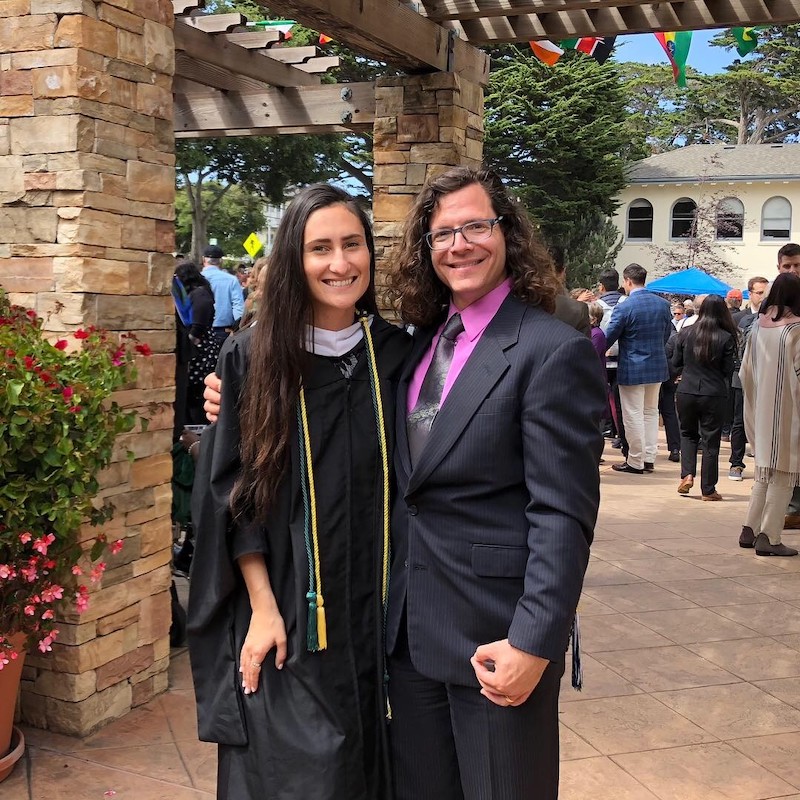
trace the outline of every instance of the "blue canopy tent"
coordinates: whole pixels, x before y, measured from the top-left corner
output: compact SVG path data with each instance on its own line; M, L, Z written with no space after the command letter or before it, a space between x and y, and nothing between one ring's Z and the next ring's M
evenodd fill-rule
M675 272L650 282L646 288L657 293L694 295L703 294L716 294L724 297L732 287L700 269L695 267Z

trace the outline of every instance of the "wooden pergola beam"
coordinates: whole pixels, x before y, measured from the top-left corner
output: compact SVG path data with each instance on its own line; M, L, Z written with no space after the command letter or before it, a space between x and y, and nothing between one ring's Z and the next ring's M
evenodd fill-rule
M184 23L182 18L176 18L174 33L176 50L181 51L191 58L223 70L279 87L311 86L320 84L319 78L257 52L251 51L232 43L221 36L215 36L196 29Z
M374 120L375 102L374 83L355 83L344 85L325 85L282 89L266 88L259 92L245 93L223 92L198 86L180 79L175 82L175 133L177 138L196 138L241 135L271 135L302 132L316 134L345 132L355 130L369 130Z
M748 24L778 24L796 22L800 17L800 0L770 0L768 5L762 0L697 0L691 3L682 1L625 5L599 4L590 8L510 17L496 17L444 22L444 26L452 26L472 44L511 43L545 38L555 40L580 36L605 36L654 31L698 30L741 25L745 19Z
M258 3L314 29L368 56L386 61L409 72L452 72L470 81L483 85L488 82L489 56L456 37L448 36L448 31L395 0L257 0Z

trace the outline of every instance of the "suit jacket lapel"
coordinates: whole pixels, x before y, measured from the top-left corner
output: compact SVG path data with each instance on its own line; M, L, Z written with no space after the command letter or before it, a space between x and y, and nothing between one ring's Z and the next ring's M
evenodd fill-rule
M521 321L526 307L519 300L509 295L489 324L455 382L435 420L425 447L411 473L406 494L413 492L431 473L453 446L481 404L508 368L509 364L504 351L518 342ZM404 430L404 455L410 466L407 437ZM405 429L405 412L401 420Z

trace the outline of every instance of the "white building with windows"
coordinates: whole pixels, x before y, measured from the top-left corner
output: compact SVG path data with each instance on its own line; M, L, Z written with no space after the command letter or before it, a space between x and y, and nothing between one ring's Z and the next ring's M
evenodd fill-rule
M777 250L789 241L800 243L800 144L724 145L691 145L647 158L632 166L628 175L628 185L617 198L619 205L614 221L623 237L623 246L616 260L619 269L632 262L642 264L652 279L686 266L710 268L717 276L734 286L744 286L751 275L772 276L776 268ZM713 259L723 260L731 265L729 272L714 268ZM700 241L695 255L685 240L695 235Z

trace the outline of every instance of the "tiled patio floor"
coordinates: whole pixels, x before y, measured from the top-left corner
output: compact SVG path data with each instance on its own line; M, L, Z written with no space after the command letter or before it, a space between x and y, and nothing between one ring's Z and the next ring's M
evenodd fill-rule
M758 558L736 545L752 482L734 483L727 479L727 446L723 445L719 490L726 500L720 503L700 503L699 491L685 498L677 495L678 465L659 460L655 474L642 476L619 475L609 470L619 453L607 447L603 472L603 501L581 607L585 684L582 694L565 685L562 694L562 800L729 800L800 799L800 558ZM214 795L215 746L197 742L187 654L174 652L169 692L84 741L28 729L29 754L0 789L1 800L97 800L114 795L119 800L196 800ZM786 533L785 542L799 545L800 534Z

